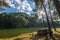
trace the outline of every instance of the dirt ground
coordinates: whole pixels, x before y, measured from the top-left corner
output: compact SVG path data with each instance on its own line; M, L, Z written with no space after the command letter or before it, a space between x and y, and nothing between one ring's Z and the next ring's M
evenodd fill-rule
M53 35L54 39L53 39L48 36L41 36L43 37L37 36L37 32L31 32L33 33L29 33L21 34L17 36L10 38L0 39L1 40L60 40L60 33L54 32L53 31Z

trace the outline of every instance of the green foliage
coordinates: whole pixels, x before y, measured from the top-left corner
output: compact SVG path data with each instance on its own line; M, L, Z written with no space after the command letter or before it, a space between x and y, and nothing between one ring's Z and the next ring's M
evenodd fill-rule
M0 16L0 26L1 30L3 28L8 28L6 29L11 28L15 28L18 27L16 28L21 27L27 27L36 26L37 24L37 22L34 17L32 17L25 13L19 12L21 13L1 13ZM35 24L34 25L34 23L35 23Z
M8 4L6 1L7 0L0 0L0 11L2 11L6 9L3 7L9 7L10 8L9 2Z
M28 14L20 12L18 13L1 13L0 16L0 29L6 29L15 28L19 28L24 27L22 28L34 27L42 27L43 23L39 20L41 19L39 19L34 16L33 17L28 15ZM47 26L47 22L45 22L46 27ZM55 24L60 25L58 24L54 22Z
M5 1L7 0L0 0L0 6L9 6L7 2Z
M53 13L53 18L54 20L58 20L58 16L56 12Z

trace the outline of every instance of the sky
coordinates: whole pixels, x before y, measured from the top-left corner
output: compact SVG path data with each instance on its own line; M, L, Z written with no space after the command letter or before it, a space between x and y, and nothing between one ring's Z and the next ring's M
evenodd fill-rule
M35 7L35 4L33 0L8 0L4 1L7 2L9 4L10 8L5 7L4 9L6 10L2 11L3 12L9 12L7 13L16 12L27 12L25 13L29 14L34 12L32 11ZM40 13L45 13L42 11L40 12L39 10ZM47 9L48 12L48 6L46 7ZM47 3L48 2L44 3L47 4ZM44 0L46 1L48 0Z
M33 0L6 0L5 2L7 2L9 4L10 8L7 7L4 7L5 10L2 11L1 12L8 12L8 13L11 13L11 12L24 12L28 14L30 14L34 12L32 11L35 8L35 4ZM46 10L49 11L49 7L47 6L48 5L47 0L45 0ZM38 13L40 12L40 14L37 15L40 15L40 17L39 18L42 18L40 14L43 13L45 15L45 13L43 11L39 11Z
M34 11L32 11L35 7L35 3L33 1L29 0L6 0L6 1L10 6L10 8L5 7L4 9L6 9L2 12L10 12L8 13L15 12L26 12L28 14L32 13Z
M32 11L35 7L35 4L33 0L7 0L4 2L7 2L9 4L10 8L5 7L4 9L6 9L2 12L9 12L7 13L16 12L27 12L25 13L30 14L34 12ZM40 8L38 12L37 10L38 15L41 14L42 12L45 16L45 13L42 11L40 11ZM45 5L48 5L47 0L45 0ZM48 7L49 6L46 6L47 12L49 10ZM40 12L41 13L39 13L39 12ZM40 15L40 16L41 16L42 15Z

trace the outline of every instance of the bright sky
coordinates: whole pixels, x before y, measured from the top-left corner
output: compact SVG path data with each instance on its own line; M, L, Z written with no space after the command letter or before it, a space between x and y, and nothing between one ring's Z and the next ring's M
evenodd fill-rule
M6 0L6 1L10 6L12 8L7 8L6 6L4 11L7 12L27 12L25 13L29 14L33 11L31 10L35 8L34 2L29 0Z
M34 4L33 0L6 0L6 1L10 6L12 8L9 8L5 7L5 10L2 12L26 12L28 14L32 13L34 11L32 11L35 7L35 2ZM44 13L42 10L40 13ZM47 9L48 12L48 6L46 7ZM47 4L47 2L44 3ZM46 1L48 0L44 0Z

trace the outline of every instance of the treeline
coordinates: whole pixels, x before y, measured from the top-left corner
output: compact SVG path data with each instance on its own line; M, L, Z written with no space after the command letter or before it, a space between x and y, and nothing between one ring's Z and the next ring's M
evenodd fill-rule
M19 13L1 13L0 16L0 29L5 29L14 28L18 28L22 27L26 28L31 27L43 27L44 25L43 26L44 22L43 24L42 21L36 17L34 16L29 16L28 14L21 12L17 12ZM60 26L57 22L55 22L53 23L57 26ZM45 26L47 26L47 22L45 22ZM51 26L52 26L52 25L51 24Z
M18 13L1 13L0 16L0 29L5 28L10 28L23 27L30 27L39 25L39 22L36 21L34 17L32 17L25 13L20 12Z

